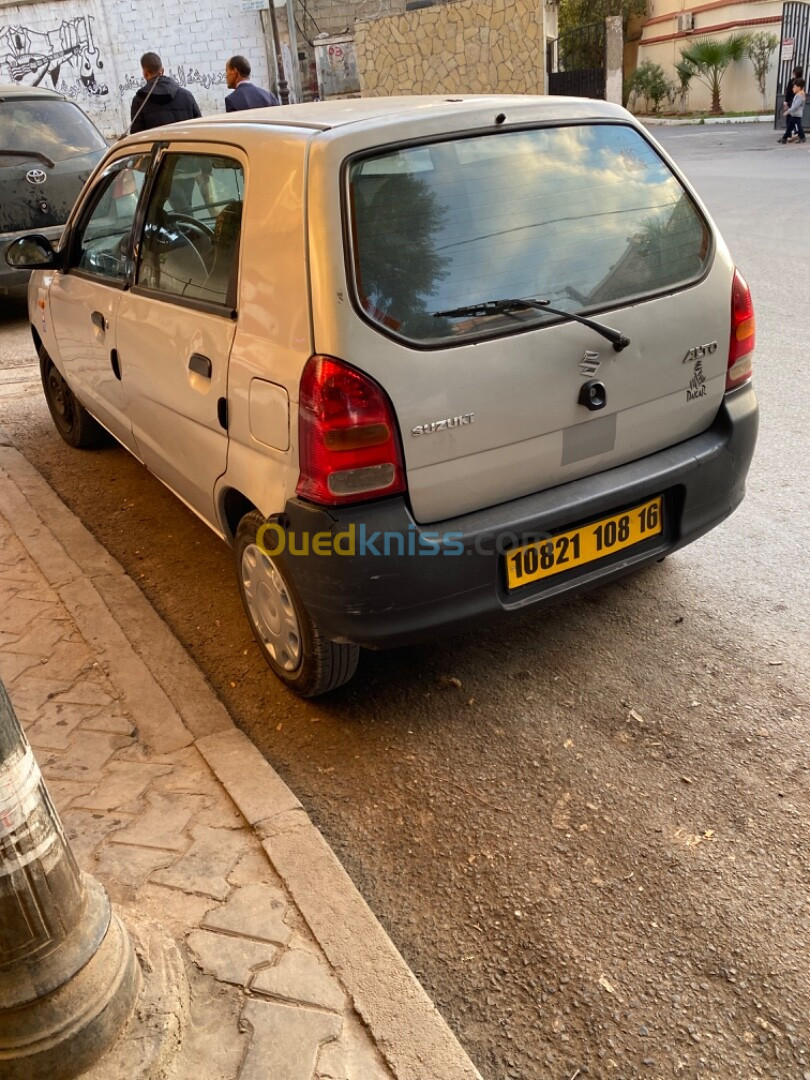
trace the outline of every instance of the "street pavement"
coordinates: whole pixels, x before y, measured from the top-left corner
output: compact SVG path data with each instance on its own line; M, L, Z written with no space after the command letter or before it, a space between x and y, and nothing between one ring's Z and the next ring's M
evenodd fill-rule
M234 724L204 678L131 580L0 432L0 675L31 745L80 867L103 883L133 939L144 979L133 1019L109 1055L87 1074L95 1080L178 1077L211 1080L470 1080L480 1076L288 787Z

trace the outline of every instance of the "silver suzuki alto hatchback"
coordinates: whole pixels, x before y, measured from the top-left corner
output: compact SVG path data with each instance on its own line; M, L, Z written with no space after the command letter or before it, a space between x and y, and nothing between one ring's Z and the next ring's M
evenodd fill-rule
M740 503L755 442L758 413L751 380L755 330L750 291L701 202L666 154L625 110L602 102L551 97L375 98L259 110L183 123L129 137L110 150L84 189L57 251L36 235L19 239L7 258L33 269L28 306L47 400L57 429L72 447L90 446L104 427L233 547L245 610L270 667L291 688L308 697L333 689L353 676L360 648L391 647L451 632L605 582L660 559L718 524Z

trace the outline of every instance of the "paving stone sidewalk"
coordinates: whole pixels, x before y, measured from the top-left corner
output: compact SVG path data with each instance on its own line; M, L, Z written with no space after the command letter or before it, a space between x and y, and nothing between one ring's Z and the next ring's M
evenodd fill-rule
M175 1006L166 1010L172 1039L158 1076L215 1080L475 1080L479 1075L288 788L235 727L201 675L131 581L0 433L0 674L35 754L80 866L101 881L134 938L142 967L162 963L178 985ZM173 969L169 949L143 947L144 925L161 933L179 953ZM127 1077L127 1054L138 1055L135 1035L129 1048L126 1033L117 1051ZM92 1076L113 1076L101 1066Z

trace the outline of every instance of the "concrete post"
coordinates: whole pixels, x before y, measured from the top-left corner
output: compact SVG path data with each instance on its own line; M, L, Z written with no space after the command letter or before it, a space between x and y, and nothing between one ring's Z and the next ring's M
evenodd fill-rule
M30 747L22 731L4 686L0 681L0 1075L5 1080L67 1080L77 1076L108 1049L131 1014L140 983L140 972L126 931L111 909L107 894L98 882L79 871Z
M606 47L605 100L614 103L621 105L623 92L623 58L624 46L622 16L606 17Z

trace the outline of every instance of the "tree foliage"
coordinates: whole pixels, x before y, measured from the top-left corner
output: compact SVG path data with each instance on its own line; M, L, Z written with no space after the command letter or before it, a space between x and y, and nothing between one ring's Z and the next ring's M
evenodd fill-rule
M742 34L731 36L725 39L704 38L694 41L690 47L681 50L681 57L695 68L695 76L708 86L712 93L711 113L722 113L720 89L722 79L729 65L741 62L747 58L750 36Z
M579 27L602 21L609 16L622 15L623 27L626 34L628 21L632 16L647 14L647 0L560 0L558 24L560 34Z
M415 176L394 173L385 180L375 198L376 227L369 225L359 230L357 239L361 287L367 311L375 311L377 320L389 326L416 332L419 327L429 327L431 333L440 332L438 321L427 312L426 301L436 286L446 275L449 259L438 252L435 238L447 212L425 181Z
M692 63L682 56L679 62L673 65L678 79L677 94L681 111L685 111L686 101L688 96L691 80L696 73L696 69Z
M766 82L771 63L771 56L779 44L779 40L775 35L764 32L760 32L750 36L747 54L753 65L755 78L765 107Z
M672 85L666 78L663 68L659 65L647 60L636 68L629 80L629 91L637 98L644 96L645 111L649 112L651 102L653 112L657 113L663 100L671 95L673 91Z

